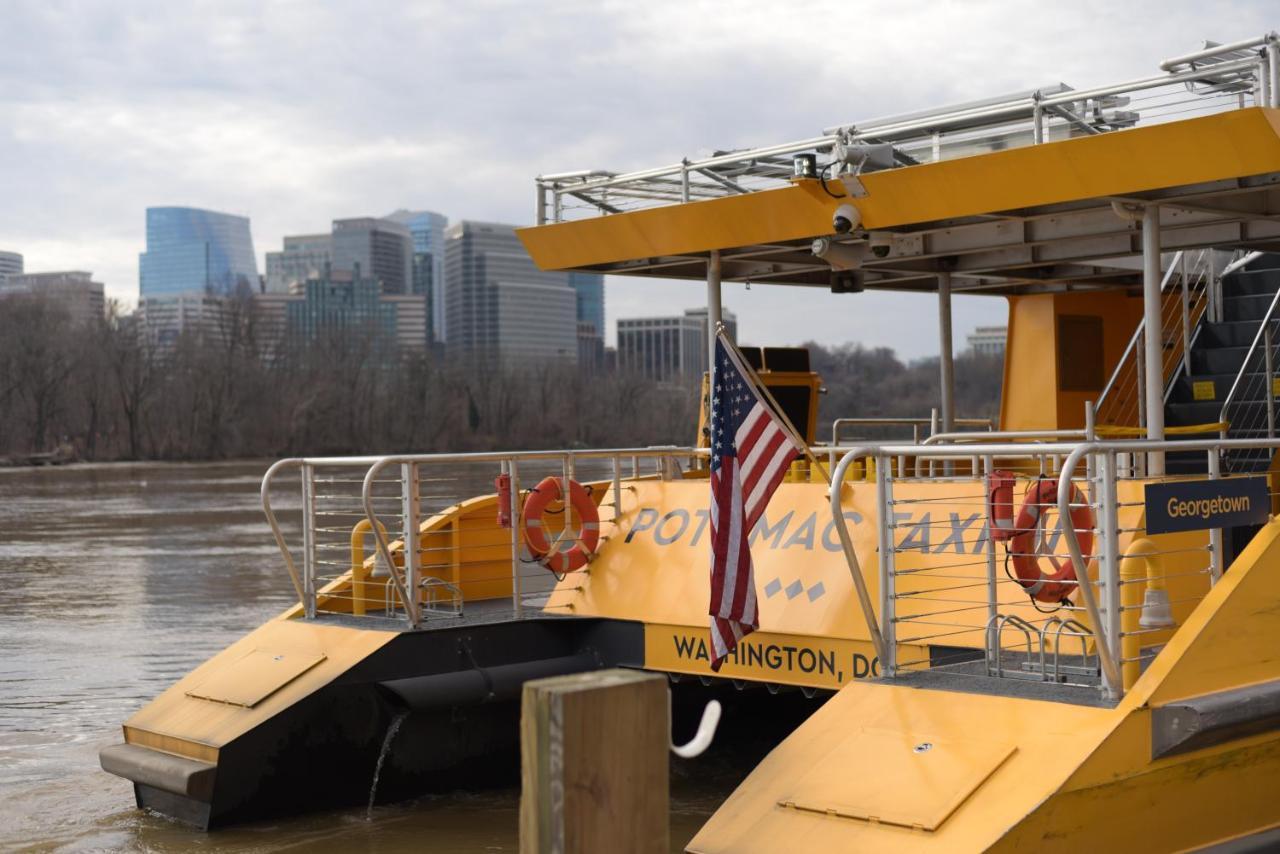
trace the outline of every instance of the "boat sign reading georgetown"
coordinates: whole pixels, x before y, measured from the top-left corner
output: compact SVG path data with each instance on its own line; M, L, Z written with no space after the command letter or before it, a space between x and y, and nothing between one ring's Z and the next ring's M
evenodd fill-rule
M1203 481L1180 481L1164 483L1150 483L1145 486L1146 526L1148 534L1160 534L1173 532L1263 524L1268 522L1270 507L1266 477L1243 477Z

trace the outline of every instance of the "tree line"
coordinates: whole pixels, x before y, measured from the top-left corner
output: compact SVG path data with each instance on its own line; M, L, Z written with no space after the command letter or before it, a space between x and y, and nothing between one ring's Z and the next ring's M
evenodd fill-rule
M657 381L627 372L586 372L565 365L489 368L421 353L389 352L383 338L365 329L337 329L307 342L289 343L267 333L249 301L233 301L212 335L183 334L162 347L150 342L117 310L92 325L74 325L62 306L37 297L12 297L0 302L0 458L60 450L65 456L90 460L197 460L254 457L566 447L618 447L692 442L697 418L698 388L688 381ZM823 438L836 415L920 415L937 403L937 359L904 364L889 350L847 346L830 349L811 344L812 360L828 390L821 403ZM999 404L1000 361L963 356L956 362L958 411L966 415L994 415Z

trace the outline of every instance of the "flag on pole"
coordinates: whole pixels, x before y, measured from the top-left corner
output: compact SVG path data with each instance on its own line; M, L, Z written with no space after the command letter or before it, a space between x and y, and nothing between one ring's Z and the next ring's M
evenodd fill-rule
M758 612L749 542L750 533L790 465L804 450L760 395L734 349L721 334L717 336L710 407L711 540L712 544L710 627L712 645L711 668L718 672L723 660L742 638L758 628Z

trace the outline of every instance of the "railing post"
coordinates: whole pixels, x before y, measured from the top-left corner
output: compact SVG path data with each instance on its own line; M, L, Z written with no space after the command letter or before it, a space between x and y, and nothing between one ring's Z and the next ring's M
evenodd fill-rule
M511 553L512 559L512 597L514 614L518 617L522 614L522 604L521 547L520 538L522 527L520 520L520 487L517 461L513 458L506 463L510 482Z
M1180 257L1181 277L1181 300L1183 355L1184 377L1190 377L1190 361L1191 343L1189 293L1189 284L1187 272L1186 252L1181 252Z
M681 175L681 196L682 202L687 203L690 201L690 179L688 166L689 160L686 158L682 160ZM714 329L710 331L714 336Z
M417 593L420 581L420 536L419 531L420 497L418 469L416 463L401 463L402 552L404 556L405 584L405 592L411 601L404 603L406 614L412 626L416 629L419 622L417 612Z
M546 224L546 212L547 192L546 187L539 179L536 184L536 201L535 220L536 224L540 226Z
M880 521L879 528L879 537L881 604L881 620L883 635L883 660L880 668L883 675L890 678L896 675L896 600L895 557L896 539L893 532L895 521L892 494L892 482L882 457L876 455L876 474Z
M1266 47L1270 81L1271 107L1280 107L1280 44L1275 37L1268 39Z
M1267 318L1264 322L1263 331L1264 366L1264 390L1266 410L1268 438L1275 439L1275 406L1273 358L1270 324L1271 320Z
M1034 101L1033 112L1033 144L1040 144L1044 142L1044 120L1043 108L1041 105L1041 94L1037 91L1033 96Z
M303 604L305 619L316 619L316 515L314 481L314 467L308 463L302 463L301 474L303 513Z
M998 557L989 517L984 527L986 544L987 568L988 608L988 624L994 630L995 620L998 615ZM985 475L990 478L994 470L994 457L989 454L983 457ZM983 489L989 492L990 486Z
M1219 528L1211 528L1209 532L1210 548L1210 577L1211 585L1216 583L1221 577L1223 570L1223 530ZM1218 449L1210 448L1207 452L1207 468L1209 479L1214 480L1220 478L1221 474L1220 466L1221 460Z
M1100 500L1101 506L1097 518L1099 546L1099 581L1102 588L1104 631L1112 654L1117 654L1120 649L1121 613L1120 608L1121 598L1118 573L1119 547L1117 485L1117 469L1116 452L1109 450L1102 454L1102 479ZM1112 685L1104 667L1103 675L1104 687L1109 696L1119 698L1123 692L1123 683ZM1086 578L1081 580L1082 585L1089 582Z

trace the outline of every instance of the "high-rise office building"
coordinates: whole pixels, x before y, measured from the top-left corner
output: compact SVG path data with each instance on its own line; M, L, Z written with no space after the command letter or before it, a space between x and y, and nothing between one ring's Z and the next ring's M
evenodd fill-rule
M707 370L709 349L706 308L688 310L679 316L618 319L617 324L617 360L619 369L639 373L649 378L661 380L677 376L697 379ZM736 319L731 312L724 311L721 316L729 338L736 341Z
M413 293L427 296L433 337L438 342L443 342L446 337L444 325L444 236L448 221L444 215L427 210L413 211L400 209L383 218L406 226L412 235L413 245Z
M302 283L321 274L332 259L332 236L326 233L283 237L283 251L266 253L266 293L288 293L291 287Z
M577 319L579 323L591 323L599 336L604 337L605 325L604 278L602 274L592 273L569 272L569 281L576 293Z
M14 252L0 251L0 283L2 285L7 276L23 273L24 268L22 255Z
M146 251L140 254L140 300L185 295L228 295L242 291L254 292L260 288L248 218L200 209L177 207L157 207L146 210Z
M445 310L446 344L451 354L489 364L523 364L551 360L576 363L578 355L576 295L565 273L539 270L525 251L512 225L467 221L452 224L446 232L445 267Z
M0 280L0 298L23 296L29 296L46 299L66 309L72 322L78 325L89 323L103 318L105 313L104 287L102 283L93 281L91 273L80 271L25 273L10 273Z
M389 220L364 217L333 221L331 261L333 271L354 272L359 269L361 278L367 277L379 282L383 294L411 294L413 287L413 239L408 227Z

